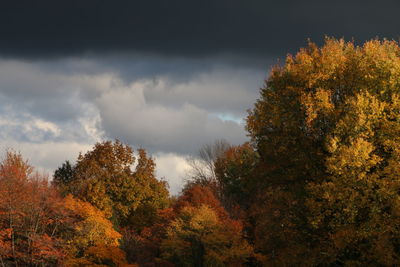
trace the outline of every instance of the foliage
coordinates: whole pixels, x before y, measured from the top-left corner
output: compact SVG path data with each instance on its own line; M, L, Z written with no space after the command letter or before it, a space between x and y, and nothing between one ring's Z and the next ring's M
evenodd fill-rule
M241 237L241 225L235 222L228 224L223 223L218 217L217 213L212 209L204 204L198 207L186 206L179 213L176 219L172 221L167 230L167 238L162 242L163 257L180 266L223 266L236 264L238 265L251 255L252 251L250 246Z
M255 246L266 255L266 264L283 266L288 265L385 265L399 265L399 222L398 217L399 119L400 51L397 42L372 40L359 47L350 42L328 38L323 46L319 48L312 42L295 56L288 55L285 66L274 68L261 91L261 96L247 118L247 128L252 139L252 143L260 157L259 167L263 170L257 178L261 190L251 210L255 222Z
M242 229L243 227L240 221L231 219L228 214L214 195L211 188L196 185L191 188L186 190L179 198L174 206L174 211L175 215L169 223L161 247L162 252L162 257L180 266L225 266L240 265L247 261L253 254L252 248L243 237Z
M68 187L73 180L74 178L74 166L70 164L70 162L69 161L65 161L62 165L62 166L57 169L54 173L53 177L52 184L60 189L60 191L64 193L64 195L68 194Z
M71 225L73 225L70 231L68 241L68 257L65 264L68 266L122 266L127 264L125 253L119 247L119 241L121 234L114 230L112 223L106 218L105 214L90 204L74 198L69 194L64 201L67 211L69 211L73 219Z
M225 206L231 210L237 205L244 209L248 209L254 196L258 189L256 180L250 177L256 177L257 173L259 157L256 151L251 146L248 142L239 146L233 146L225 151L226 152L218 157L215 161L215 170L220 192L220 196Z
M46 177L36 172L21 155L12 151L8 151L5 158L0 164L0 191L1 195L0 202L0 266L128 266L123 252L119 247L120 234L114 230L112 223L108 220L103 213L88 203L74 198L70 195L63 199L53 187L49 186Z
M216 197L210 187L194 185L187 188L178 198L172 207L159 211L157 223L143 229L139 235L133 232L123 234L129 238L130 244L129 255L134 257L130 260L136 262L143 266L236 266L240 266L253 256L252 248L244 237L242 221L232 219Z
M70 192L75 196L90 203L105 213L107 217L112 217L113 221L119 226L128 226L135 227L139 230L146 225L151 223L155 218L157 210L165 207L168 203L168 192L166 182L156 180L154 173L155 165L153 159L148 157L144 149L139 149L137 163L132 148L117 141L114 142L108 141L96 144L93 150L79 156L73 172L74 176L70 184L66 189L60 188L66 192ZM136 166L134 170L132 169L136 162Z
M0 266L52 266L60 263L65 254L63 248L64 241L60 238L59 226L64 223L64 216L62 212L62 199L48 185L47 178L34 171L33 167L18 153L8 150L5 157L0 163Z
M91 246L102 245L118 246L121 235L113 229L113 225L105 216L103 212L94 207L89 203L74 198L69 194L65 199L65 206L76 218L74 229L75 231L74 238L71 242L74 248L80 248L85 249Z
M180 196L175 203L173 207L175 213L179 213L182 209L189 206L200 207L201 205L205 205L211 208L216 212L219 217L224 218L228 218L229 216L225 209L222 206L219 200L215 195L212 188L205 186L197 185L193 185L192 187L186 188Z

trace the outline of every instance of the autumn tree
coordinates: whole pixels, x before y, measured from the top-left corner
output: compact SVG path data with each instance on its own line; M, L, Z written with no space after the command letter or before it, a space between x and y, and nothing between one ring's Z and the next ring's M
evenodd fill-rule
M1 195L0 202L0 266L122 266L131 266L127 263L125 253L119 248L121 236L114 228L112 222L107 219L104 213L94 207L90 203L75 199L70 195L65 198L61 197L54 187L50 185L45 175L37 172L19 153L8 151L5 157L0 163L0 191Z
M74 198L69 194L64 201L65 209L70 214L69 228L64 225L65 234L68 239L68 243L65 247L67 251L67 256L63 263L67 266L75 267L86 266L128 266L126 258L125 252L119 248L120 244L121 234L114 229L112 222L108 220L103 212L94 207L89 203Z
M167 235L162 244L163 257L180 266L231 266L235 265L239 266L245 262L252 254L252 249L246 241L240 235L242 228L241 224L224 224L218 217L216 212L205 204L198 207L193 207L189 206L182 209L175 220L173 220L167 229Z
M232 219L215 196L210 188L203 186L195 185L183 193L174 206L173 211L175 215L166 228L166 232L165 237L161 243L162 257L179 266L240 266L253 256L253 249L245 239L243 233L243 226L241 221Z
M279 266L349 265L392 266L399 264L399 190L399 122L400 48L396 42L374 40L367 42L362 46L357 46L353 43L327 38L322 48L312 43L293 56L289 55L284 66L274 67L260 92L261 96L247 117L247 128L252 139L252 144L260 156L260 174L257 178L261 192L257 194L258 201L252 207L252 215L256 220L256 247L266 255L265 264Z
M215 168L216 178L220 192L219 196L225 207L231 210L236 206L239 206L242 210L248 210L258 189L257 179L254 178L258 175L258 167L259 155L249 143L237 146L232 146L217 158L215 160L214 164Z
M211 188L205 186L195 185L186 188L171 207L160 211L157 222L151 226L143 229L140 234L131 233L131 244L130 251L134 261L143 266L241 266L249 261L254 255L252 246L246 240L242 221L232 218L223 207Z
M45 175L37 173L34 169L20 154L10 150L6 153L5 157L0 163L0 266L54 266L61 263L65 255L64 247L65 243L60 234L60 227L64 222L65 217L62 207L63 206L62 199L49 185Z
M133 149L117 140L116 142L107 141L96 144L93 149L85 154L80 154L73 169L73 176L72 181L66 186L60 188L65 192L70 193L79 198L90 203L103 212L115 222L117 226L125 226L129 225L139 229L152 222L156 215L158 209L163 208L168 204L168 192L166 182L157 180L155 176L155 164L152 158L148 156L145 150L139 148L137 160L134 154ZM70 173L67 165L63 165L56 173Z
M141 266L176 266L167 260L166 260L161 257L161 248L160 246L166 235L166 230L171 221L177 216L173 208L167 208L162 210L157 210L157 219L150 225L145 227L139 232L136 230L129 228L124 228L121 233L123 234L124 242L122 243L122 247L127 254L129 261L138 263Z

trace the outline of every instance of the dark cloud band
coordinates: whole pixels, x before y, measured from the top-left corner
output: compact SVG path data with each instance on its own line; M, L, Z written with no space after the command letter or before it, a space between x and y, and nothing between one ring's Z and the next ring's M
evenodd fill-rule
M378 36L397 39L399 32L397 13L400 7L400 2L387 0L379 1L311 1L220 0L191 1L187 0L146 0L114 1L86 0L48 1L8 1L0 5L0 53L4 56L33 57L45 57L87 53L122 52L145 52L168 55L192 56L192 57L224 53L251 55L259 57L283 56L287 52L293 52L309 38L320 42L325 34L339 37L354 38L360 41Z

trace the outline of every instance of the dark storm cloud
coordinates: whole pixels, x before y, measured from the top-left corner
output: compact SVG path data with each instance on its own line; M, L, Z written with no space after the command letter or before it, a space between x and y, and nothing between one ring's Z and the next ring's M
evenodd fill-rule
M109 1L87 0L49 1L9 1L1 3L0 12L0 53L4 56L32 57L57 56L86 53L123 52L143 52L177 56L200 56L227 53L264 57L282 57L288 52L295 52L299 46L303 46L307 37L319 42L325 34L337 37L355 38L358 42L378 36L397 39L399 34L399 26L398 13L400 9L400 2L387 0L380 1L287 1L245 0L204 0L200 1L178 0Z

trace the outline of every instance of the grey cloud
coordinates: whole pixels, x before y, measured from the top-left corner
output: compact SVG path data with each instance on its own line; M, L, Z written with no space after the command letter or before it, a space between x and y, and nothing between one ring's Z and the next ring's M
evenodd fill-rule
M246 109L250 108L258 96L259 89L262 85L264 74L262 71L251 71L244 69L214 68L210 68L209 72L203 72L199 73L189 81L177 81L170 78L162 76L143 84L144 88L143 92L147 102L151 104L165 105L173 108L182 105L182 103L189 103L213 113L229 113L240 118L245 115Z
M25 62L13 60L2 60L0 63L0 97L1 113L0 117L3 121L2 130L2 139L6 139L5 135L12 136L15 140L37 142L73 140L77 142L93 142L93 136L85 130L97 121L98 112L90 101L89 97L83 97L83 94L87 94L102 89L103 76L100 74L94 77L86 75L67 75L60 73L55 73L47 72L38 65L31 62ZM39 121L53 124L60 128L60 134L54 135L44 132L43 129L31 127L32 123Z
M68 77L61 75L50 75L39 68L34 64L30 64L16 61L1 61L0 66L0 93L4 102L14 106L22 112L28 112L31 114L36 114L47 119L54 121L59 121L71 119L75 119L82 110L75 98L77 90L70 83Z
M225 138L234 143L242 143L245 139L245 134L242 126L230 121L226 122L212 116L205 111L191 104L183 104L182 106L173 108L157 105L147 103L143 94L143 87L138 86L122 91L111 91L103 95L97 102L101 116L103 128L108 135L113 137L117 136L123 140L136 145L140 145L153 151L157 151L187 153L194 153L202 144L211 142L216 139Z
M151 152L160 166L157 174L170 182L172 192L177 194L188 167L185 158L188 154L194 154L202 145L223 138L234 144L238 144L247 140L243 125L232 120L245 116L245 110L251 107L258 95L258 90L265 75L263 69L245 64L229 64L225 59L214 62L208 59L203 62L189 59L181 59L171 62L162 58L153 57L147 60L145 56L130 55L120 62L119 57L113 58L70 58L38 61L0 60L0 147L12 147L20 151L30 159L33 164L39 166L50 173L66 159L75 160L79 152L84 152L96 142L105 138L113 139L118 138L136 148L143 147Z
M258 90L264 77L263 70L242 65L232 66L223 62L215 63L209 61L201 62L181 59L173 62L174 69L167 69L168 62L161 58L158 62L154 57L146 61L145 57L134 57L117 65L117 59L93 58L79 59L69 58L64 60L34 61L0 60L0 103L7 104L10 110L2 114L14 113L19 125L5 126L4 134L9 135L18 131L23 133L15 136L21 141L43 142L50 141L59 142L66 141L91 142L102 137L122 139L135 146L142 146L154 152L194 153L201 145L222 137L234 143L242 143L246 138L243 126L234 121L226 121L226 118L241 118L245 116L245 110L251 107L258 95ZM29 114L32 118L51 123L59 127L61 133L56 136L49 133L26 131L18 127L29 122L20 114ZM139 71L144 64L154 65L155 70L148 69ZM184 78L177 78L183 68L189 74ZM125 66L131 67L126 71Z
M73 118L75 114L82 112L81 105L81 100L91 102L104 91L113 88L123 87L138 81L146 81L145 96L148 102L164 105L175 106L185 102L194 104L202 108L216 112L222 108L224 112L235 112L239 110L243 113L245 109L243 104L254 100L270 65L271 60L267 61L262 65L249 65L247 59L227 55L214 58L205 58L201 60L161 57L153 55L149 56L128 54L124 56L120 54L113 56L109 56L77 58L72 57L63 59L29 61L7 60L0 60L0 77L2 81L0 85L1 93L26 104L25 106L40 113L40 105L46 106L47 110L52 111L40 115L52 116L56 119L62 119Z

